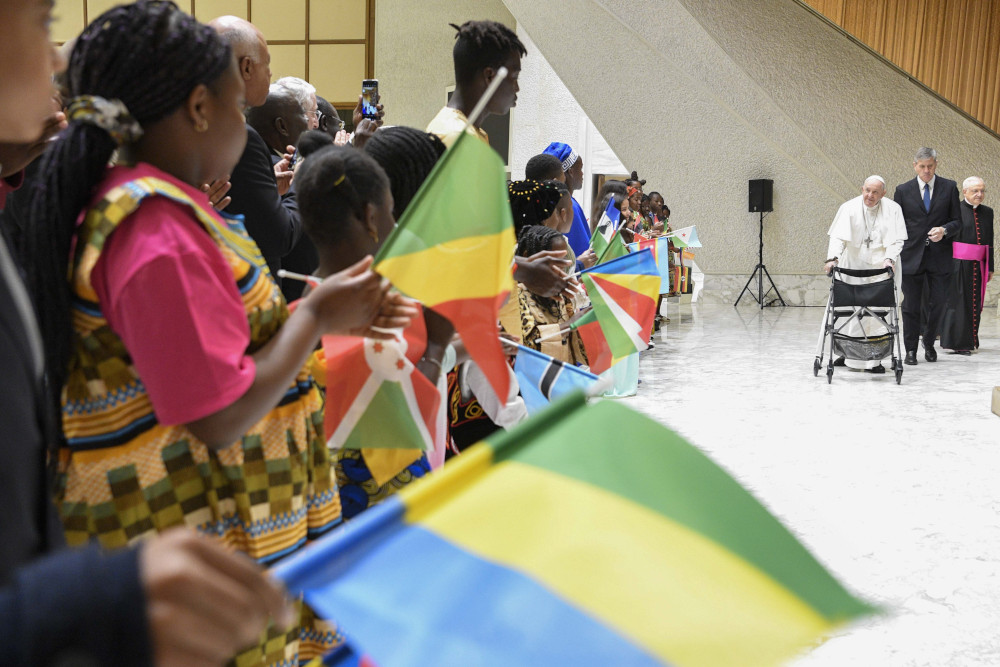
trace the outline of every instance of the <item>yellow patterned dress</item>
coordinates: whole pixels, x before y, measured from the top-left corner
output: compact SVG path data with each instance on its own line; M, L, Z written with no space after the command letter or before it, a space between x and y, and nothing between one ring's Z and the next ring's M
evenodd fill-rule
M287 306L258 249L238 220L224 222L167 179L144 175L112 188L88 210L80 227L70 272L73 297L73 352L62 400L63 429L68 445L61 454L57 499L69 544L78 545L95 538L105 548L120 548L174 526L185 525L212 536L266 564L291 552L340 522L340 501L322 428L322 397L304 368L279 404L236 443L217 451L206 446L183 425L165 426L157 422L148 394L124 345L102 315L90 275L109 237L149 197L166 197L185 206L210 235L231 269L250 325L249 355L263 346L288 317ZM336 631L304 610L302 627L283 633L270 628L259 647L238 656L235 665L293 664L337 643Z

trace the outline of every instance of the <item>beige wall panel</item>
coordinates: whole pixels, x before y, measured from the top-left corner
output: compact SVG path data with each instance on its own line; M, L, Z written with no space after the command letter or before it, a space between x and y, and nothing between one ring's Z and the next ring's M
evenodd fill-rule
M194 4L195 14L199 21L207 22L217 17L227 15L232 15L247 19L247 0L195 0Z
M56 42L65 42L78 36L84 27L84 0L61 0L56 6L54 13L56 18L51 27L51 39Z
M365 39L367 27L367 0L310 0L310 40Z
M111 8L123 4L132 4L121 0L86 0L88 4L88 21L92 21L101 14ZM191 0L173 0L178 7L184 11L190 13L191 11ZM57 13L61 13L61 8L64 3L60 0L56 4L57 9Z
M424 128L444 104L446 86L454 83L452 52L455 32L448 23L460 24L470 19L490 19L499 21L513 28L515 24L513 17L500 0L377 0L375 12L375 76L380 80L380 90L386 111L386 122Z
M318 94L338 106L348 105L353 107L361 90L361 83L365 75L365 45L310 45L310 81L317 89Z
M272 75L272 82L284 76L293 76L305 79L306 70L305 61L306 47L302 45L270 45L269 49L271 57L270 67Z
M251 20L263 33L267 41L282 40L305 40L305 30L306 0L252 0L251 9Z
M91 22L101 14L109 9L123 3L119 0L87 0L88 20Z

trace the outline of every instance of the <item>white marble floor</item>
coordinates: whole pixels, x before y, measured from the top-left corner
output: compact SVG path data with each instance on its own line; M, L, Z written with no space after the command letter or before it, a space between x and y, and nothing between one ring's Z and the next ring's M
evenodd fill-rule
M769 308L762 311L750 306L696 305L670 309L671 322L656 336L657 348L641 355L639 395L623 400L673 428L709 454L765 503L850 590L888 609L887 615L854 624L793 662L796 667L841 666L1000 666L1000 418L990 412L992 387L1000 384L1000 322L990 310L981 329L981 350L970 358L940 353L938 362L907 366L899 387L890 372L880 377L838 368L831 384L811 371L822 308Z

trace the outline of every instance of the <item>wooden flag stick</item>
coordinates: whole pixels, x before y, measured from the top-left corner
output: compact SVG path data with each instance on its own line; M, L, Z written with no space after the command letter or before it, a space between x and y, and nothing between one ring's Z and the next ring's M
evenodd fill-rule
M536 339L536 343L540 343L549 340L553 339L558 338L572 331L572 327L568 327L552 334L542 337Z
M304 282L314 287L318 286L323 281L315 276L314 276L288 271L284 269L279 269L276 275L280 278L287 278L299 281Z

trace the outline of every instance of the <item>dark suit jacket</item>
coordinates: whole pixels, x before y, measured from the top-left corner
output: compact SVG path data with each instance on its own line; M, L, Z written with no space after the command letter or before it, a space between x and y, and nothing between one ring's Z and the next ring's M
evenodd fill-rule
M284 198L278 195L277 183L273 170L272 153L258 133L247 124L248 138L246 148L230 178L232 186L228 195L233 199L224 212L244 215L244 223L248 233L256 242L271 271L273 277L277 280L277 271L281 266L281 258L288 254L299 240L302 230L294 192Z
M318 267L319 262L317 249L307 234L303 232L298 241L288 253L281 260L281 266L289 271L309 275L313 273ZM305 290L305 284L296 280L279 280L275 277L287 302L290 303L300 298ZM293 182L287 193L282 196L283 201L290 198L297 211L295 187ZM272 167L282 159L271 150L270 154Z
M975 222L972 206L963 201L960 207L961 215L961 229L954 240L972 244L989 245L988 260L988 272L994 272L994 214L993 209L982 204L976 209L980 227L980 233L978 239L975 230Z
M0 467L0 506L4 515L0 525L0 663L7 665L146 665L151 663L151 644L147 628L144 593L140 584L138 550L126 549L106 555L98 548L63 549L62 526L51 501L45 470L46 443L55 436L51 410L32 358L27 329L13 298L13 287L0 271Z
M938 175L935 181L930 210L926 211L923 204L922 189L923 185L917 177L898 186L892 199L901 206L908 236L901 254L903 274L912 274L924 270L934 273L949 273L952 268L952 243L960 228L959 196L956 182ZM940 226L946 228L946 236L939 242L926 244L927 235L931 228Z

